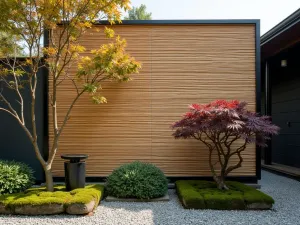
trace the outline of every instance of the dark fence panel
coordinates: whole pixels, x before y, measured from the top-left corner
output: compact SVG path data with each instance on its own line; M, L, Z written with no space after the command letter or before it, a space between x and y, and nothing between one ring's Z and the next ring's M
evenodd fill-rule
M43 170L40 164L35 155L33 147L29 139L17 121L12 116L5 112L0 111L0 159L20 161L25 163L32 167L35 172L36 181L40 182L44 181L44 175ZM45 137L47 136L46 127L45 121L47 121L45 111L46 106L47 108L47 101L45 101L46 74L45 69L41 69L38 74L39 79L38 80L36 95L36 122L38 137L38 142L42 155L44 156L43 152L47 146L45 143ZM31 101L30 93L28 89L23 89L22 91L24 98L24 114L27 127L32 130L30 113ZM13 107L20 107L16 100L18 96L11 90L5 89L3 83L2 85L0 81L0 88L3 94L12 103ZM3 102L0 101L0 106L5 106Z

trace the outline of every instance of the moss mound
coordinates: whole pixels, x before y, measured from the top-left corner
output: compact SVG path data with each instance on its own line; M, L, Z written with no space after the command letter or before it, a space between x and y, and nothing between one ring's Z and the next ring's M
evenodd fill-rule
M274 204L274 200L269 196L253 188L238 182L225 182L230 189L231 190L218 190L215 182L204 181L188 180L182 180L176 182L176 189L180 200L185 208L202 209L232 210L245 209L250 208L249 205L254 203L257 204L264 204L263 206L271 206ZM257 209L262 209L263 207L260 208L259 205Z
M26 190L25 192L12 194L8 194L0 196L0 204L5 205L9 209L13 211L16 206L29 205L34 206L45 205L58 204L62 204L66 207L71 204L86 204L94 200L96 202L95 207L99 204L104 192L104 186L100 185L89 185L84 188L80 188L69 192L66 191L64 186L55 186L54 192L47 192L45 187L37 188L31 188Z

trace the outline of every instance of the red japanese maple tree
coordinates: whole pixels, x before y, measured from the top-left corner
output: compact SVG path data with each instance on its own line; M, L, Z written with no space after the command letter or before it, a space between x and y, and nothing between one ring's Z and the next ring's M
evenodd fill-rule
M266 142L270 137L270 135L278 134L279 127L271 123L270 117L264 116L259 116L256 112L251 112L246 109L247 102L217 100L208 104L191 104L188 112L184 114L182 119L174 123L172 127L176 131L172 134L176 138L194 138L204 143L209 148L209 165L214 179L217 183L219 189L228 189L225 183L225 179L228 174L234 170L242 166L243 159L242 157L242 153L246 148L247 144L251 143L255 143L260 146L266 146ZM231 163L230 160L235 157L239 160L236 164ZM213 161L212 157L216 152L218 160L217 161ZM218 163L220 169L215 169Z

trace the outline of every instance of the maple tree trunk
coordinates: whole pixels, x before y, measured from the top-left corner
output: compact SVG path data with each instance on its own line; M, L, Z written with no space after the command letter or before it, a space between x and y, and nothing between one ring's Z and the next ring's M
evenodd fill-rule
M225 182L226 172L226 170L228 162L228 160L226 160L225 165L224 163L221 169L220 176L218 176L216 171L214 167L214 165L212 161L212 153L213 149L210 149L209 152L209 164L213 177L214 180L217 184L217 188L221 190L226 190L230 189L226 186Z
M50 170L47 166L46 168L44 168L46 180L46 185L47 191L53 192L54 190L53 176L52 173L51 168Z
M218 176L217 182L216 180L218 187L218 189L222 190L226 190L230 189L226 186L225 181L225 177L221 176L219 178Z
M221 170L219 178L218 177L219 181L217 182L218 186L218 189L222 190L226 190L230 189L226 186L225 182L226 176L226 172L229 160L229 158L225 156L224 155L224 160Z

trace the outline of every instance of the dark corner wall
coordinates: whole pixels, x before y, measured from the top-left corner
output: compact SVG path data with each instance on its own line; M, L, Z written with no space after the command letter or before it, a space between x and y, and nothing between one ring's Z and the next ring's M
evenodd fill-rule
M272 162L276 163L300 168L300 60L299 62L300 54L300 43L295 45L282 51L278 54L272 57L268 58L271 92L271 114L273 123L280 127L280 134L272 137L272 149L271 158ZM281 60L286 60L287 64L285 67L281 66ZM262 104L263 106L266 100L262 97ZM264 78L264 68L262 68L263 76ZM264 98L264 93L262 95Z
M272 59L272 63L270 66L270 75L273 76L271 80L272 86L272 116L273 122L281 127L280 134L272 138L272 160L273 162L296 167L300 168L300 60L299 62L300 54L300 43L291 48L287 49ZM288 66L284 67L281 67L281 60L286 60Z
M16 120L12 116L5 112L0 111L0 159L3 160L13 160L23 162L27 164L32 167L35 172L35 176L37 183L44 181L44 175L43 170L40 164L35 155L35 153L31 143L24 131ZM47 74L45 68L39 70L38 77L39 77L37 86L36 97L36 122L38 137L38 143L42 154L44 157L43 151L46 146L45 139L47 132L44 121L48 121L47 120L45 112L45 108L47 108L47 101L45 101L46 84L47 80L46 78ZM31 100L30 93L28 89L23 89L24 103L24 115L27 127L32 130L30 113ZM12 90L5 89L3 83L2 85L0 81L0 88L3 94L12 104L12 106L18 109L20 108L18 103L16 102L17 96ZM0 106L5 106L4 103L0 101Z

